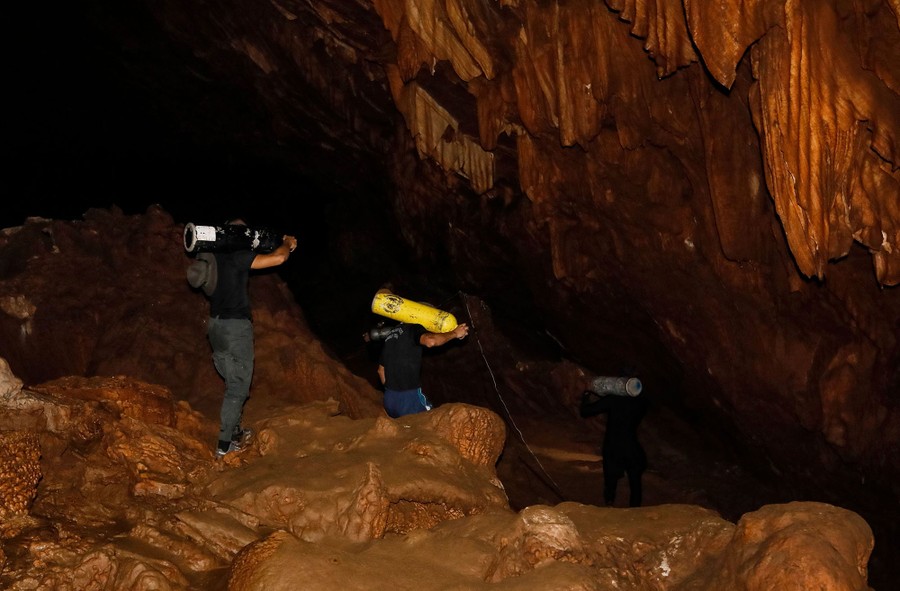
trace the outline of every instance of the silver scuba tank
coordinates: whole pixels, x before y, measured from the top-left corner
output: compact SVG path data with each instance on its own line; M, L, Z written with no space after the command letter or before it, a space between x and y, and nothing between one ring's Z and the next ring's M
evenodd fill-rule
M608 395L629 396L634 397L639 395L642 390L642 385L641 380L635 377L622 377L598 376L593 379L590 386L591 391L601 396Z

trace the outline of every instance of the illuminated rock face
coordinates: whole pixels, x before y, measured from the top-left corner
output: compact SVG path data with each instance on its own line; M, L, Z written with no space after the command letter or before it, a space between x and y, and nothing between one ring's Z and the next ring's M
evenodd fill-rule
M199 51L213 48L252 63L261 93L286 139L302 135L302 121L314 116L313 108L279 97L278 88L297 89L301 80L330 101L335 119L372 108L401 113L419 154L461 178L479 195L493 196L504 186L550 208L576 210L584 224L597 219L581 200L600 202L623 196L640 208L688 201L696 215L666 228L663 235L709 243L706 258L758 262L767 254L761 243L776 241L780 233L765 220L782 226L793 262L802 276L822 279L829 275L829 262L847 255L855 243L869 250L877 282L888 286L900 283L900 179L897 172L900 106L898 65L891 59L900 45L895 4L884 0L853 4L841 2L637 2L631 1L544 3L514 0L494 4L474 0L354 3L325 1L313 5L279 2L277 11L255 12L248 3L218 8L230 18L198 19L189 5L154 6L160 19L176 38ZM376 151L383 146L361 121L346 117L361 146ZM211 66L224 72L226 62L209 56Z
M36 494L37 484L41 476L39 461L40 455L40 448L37 436L34 432L16 431L0 431L0 474L2 474L2 485L0 485L0 498L3 502L0 511L0 524L18 516L26 516Z
M0 467L3 510L0 515L4 588L177 590L334 589L361 584L368 589L476 589L507 580L521 588L551 589L627 588L668 589L783 588L867 590L867 564L873 548L872 530L857 513L823 503L793 503L765 506L742 517L736 525L700 506L671 504L622 510L570 502L512 510L494 468L507 433L501 418L485 408L455 403L395 420L388 417L349 419L334 399L281 408L259 422L257 436L247 448L218 460L200 438L214 437L214 422L198 415L164 388L132 379L71 377L40 385L39 392L22 389L0 399ZM55 422L62 409L99 427L86 434L79 421ZM154 400L147 412L132 403L150 396ZM8 426L28 424L29 431L8 431ZM167 415L177 417L173 429Z
M331 1L230 4L153 3L152 9L165 31L205 62L211 74L257 93L281 142L314 146L296 167L322 170L336 185L358 193L364 181L342 166L366 162L392 181L390 205L412 252L428 263L437 244L468 291L509 307L528 299L565 350L598 372L618 372L627 365L640 373L648 390L704 412L787 478L830 490L851 486L843 470L859 471L867 485L895 491L900 477L900 393L900 142L900 33L897 1L685 2L476 2ZM43 329L20 291L3 299L5 336L16 340ZM78 352L115 343L93 342L90 330L64 355L52 341L41 354L54 356L65 374L86 367ZM28 367L27 354L5 353L20 368ZM193 379L177 366L172 383ZM87 321L75 315L67 327Z
M254 83L284 141L308 141L313 127L323 155L338 147L352 161L375 161L393 184L389 204L413 253L428 262L437 245L469 290L501 304L528 298L566 349L597 371L639 370L650 387L713 415L789 472L802 465L856 463L881 482L896 481L900 423L894 402L900 387L898 336L900 262L900 181L897 137L900 132L900 73L894 56L900 49L896 2L683 2L510 2L378 0L372 3L278 3L278 10L252 11L245 3L220 8L229 18L200 19L183 3L153 7L173 37L208 56L208 65L237 84ZM334 184L361 191L358 177L314 155L297 168L323 167ZM215 55L243 58L252 70L237 72ZM284 99L301 87L319 101Z
M283 3L263 12L243 3L220 8L216 19L196 16L207 11L182 3L154 4L155 15L176 40L194 49L217 75L258 92L280 140L317 146L297 168L320 168L332 183L359 194L365 186L333 159L372 167L391 181L388 202L406 245L433 269L449 265L464 288L501 307L522 311L523 300L570 355L599 373L639 372L648 389L713 418L706 428L739 436L762 466L821 490L856 486L835 474L851 464L864 472L867 485L892 490L899 477L900 419L896 403L900 385L900 142L900 33L897 2L653 2L576 0L567 2L449 0Z
M435 410L396 422L384 416L378 391L335 359L313 335L286 287L275 275L259 274L251 280L257 353L252 394L244 418L258 432L250 451L218 461L213 456L222 383L212 368L204 327L207 304L186 282L180 228L167 213L153 207L140 217L92 209L79 221L34 220L0 238L0 266L7 269L27 251L26 263L0 280L0 302L27 302L28 314L0 314L0 356L3 360L0 430L10 452L1 463L10 485L2 492L12 512L0 517L8 557L0 556L8 582L37 579L51 589L80 572L110 579L107 589L121 589L133 577L142 577L144 588L226 588L212 577L233 561L232 588L251 588L269 572L268 560L304 561L305 568L328 571L321 584L344 577L346 544L402 536L365 554L358 576L384 571L385 557L398 555L390 546L415 547L440 562L441 579L486 580L535 576L533 588L557 588L557 579L595 580L601 576L658 583L661 589L698 578L710 583L703 588L732 588L752 579L764 590L772 580L840 581L843 589L864 589L874 539L890 555L892 537L880 537L894 510L876 488L857 487L861 497L847 497L869 517L835 506L780 505L757 512L764 492L755 488L745 491L756 505L732 525L711 509L660 501L633 511L571 503L511 513L506 491L522 488L522 464L499 466L499 455L523 452L506 444L522 431L489 409L497 394L486 389L481 355L489 357L507 412L549 433L545 443L531 447L545 458L579 458L575 433L581 428L567 412L567 399L579 394L584 368L574 363L532 358L494 326L489 308L467 295L466 312L479 336L429 365L429 394L449 396ZM754 402L770 423L759 434L774 441L789 440L791 425L775 423L779 410ZM797 572L760 568L754 556L808 556ZM682 441L671 439L653 444L653 459L662 470ZM825 462L806 466L835 477L827 492L840 491L843 471ZM596 489L597 474L584 474L585 462L572 460L581 487ZM395 579L419 574L390 568L392 587L410 586ZM802 471L782 481L788 484L814 479ZM693 457L691 466L704 480L713 478ZM773 459L786 466L797 459L786 451ZM847 371L835 366L831 379L842 384ZM446 558L448 545L470 549ZM119 544L149 549L122 554ZM666 494L678 497L677 486L665 481ZM797 356L804 352L777 345L776 350ZM438 526L444 532L424 538L422 532ZM547 559L559 567L541 569Z

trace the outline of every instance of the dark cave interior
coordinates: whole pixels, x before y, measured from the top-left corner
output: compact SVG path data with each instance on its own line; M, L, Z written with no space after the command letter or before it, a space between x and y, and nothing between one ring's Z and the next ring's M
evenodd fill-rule
M203 64L170 41L137 6L104 2L63 6L54 19L45 20L34 11L20 19L30 37L45 41L35 45L28 61L16 63L20 92L15 94L18 130L12 180L15 197L3 213L3 227L19 224L26 215L75 220L91 207L119 207L126 213L141 213L155 203L171 213L177 222L217 223L238 215L251 223L298 236L303 262L283 274L306 313L311 327L351 368L363 349L357 336L377 320L366 308L372 293L387 280L420 299L450 305L460 312L459 294L472 292L491 306L496 325L525 350L550 358L572 358L532 304L527 283L498 266L490 284L469 285L445 265L438 250L429 261L412 261L389 209L387 193L375 155L348 152L327 160L313 143L286 143L273 136L264 113L242 89L208 81L202 74ZM663 394L665 403L687 422L715 440L728 441L728 425L713 426L682 402L691 395L683 386L680 366L649 333L640 334L635 325L650 326L634 301L621 300L623 323L618 326L593 327L597 354L595 359L571 359L597 372L609 374L639 367L647 387ZM352 177L363 190L349 191L335 179ZM574 314L579 306L592 306L593 302L572 302ZM765 459L756 458L762 476ZM310 122L309 129L329 123Z
M103 12L85 13L82 7L70 4L54 7L58 14L48 21L40 17L36 5L24 19L23 38L42 40L29 46L30 60L16 63L14 161L0 227L16 226L27 216L77 220L90 207L118 207L127 213L140 213L157 203L179 222L217 223L238 215L251 223L298 236L302 258L283 274L314 331L353 372L372 380L373 351L358 336L378 320L366 307L371 294L386 280L395 283L398 292L451 309L460 318L467 318L465 294L472 293L490 306L495 326L532 359L567 359L605 375L636 369L650 390L661 393L661 404L682 421L669 432L659 431L658 437L684 438L672 455L707 447L750 472L763 488L742 498L724 499L718 509L731 519L754 503L778 502L807 493L786 489L768 468L766 458L745 453L730 441L731 426L698 414L687 401L702 384L685 384L679 362L657 340L640 306L623 298L620 326L591 327L597 353L595 359L576 359L548 329L546 320L534 306L526 280L505 273L500 263L490 283L473 283L446 265L438 249L427 262L412 259L392 216L378 155L349 152L330 157L314 144L287 143L272 135L265 115L241 89L204 81L201 64L176 48L141 16L111 2L103 2ZM533 465L535 492L520 502L554 501L546 480ZM865 507L869 500L843 498L839 489L823 492L821 500ZM471 400L506 412L487 386ZM435 355L433 374L447 380L460 368L442 366ZM560 421L576 419L565 409L556 409ZM573 314L595 302L571 302ZM352 191L334 179L353 176ZM527 457L527 444L506 456ZM444 402L440 386L432 389L437 403Z

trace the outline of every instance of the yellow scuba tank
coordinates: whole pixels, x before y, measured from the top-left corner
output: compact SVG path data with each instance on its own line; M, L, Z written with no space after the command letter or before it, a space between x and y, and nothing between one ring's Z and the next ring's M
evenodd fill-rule
M373 313L402 322L421 325L431 332L444 333L454 330L458 324L456 319L452 314L438 309L430 305L409 300L396 295L387 290L383 289L377 292L372 300L371 309Z

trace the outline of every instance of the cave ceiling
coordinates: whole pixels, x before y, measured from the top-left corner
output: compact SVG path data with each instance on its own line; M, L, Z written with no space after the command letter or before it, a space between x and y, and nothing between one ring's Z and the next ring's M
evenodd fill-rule
M769 237L748 235L743 225L763 221L771 201L787 239L790 255L803 276L824 279L831 265L858 244L869 252L878 283L888 286L900 283L900 184L897 170L900 121L900 74L895 60L900 42L896 2L591 2L398 1L234 2L212 6L202 3L151 3L149 7L163 30L194 58L184 65L210 88L226 83L252 94L271 133L282 145L303 147L295 165L351 186L360 179L335 170L335 160L384 168L384 155L402 148L397 127L402 124L419 154L465 182L475 195L492 197L506 188L523 194L542 210L564 207L564 200L605 201L616 195L665 205L669 200L700 199L711 214L711 230L728 260L758 260Z

